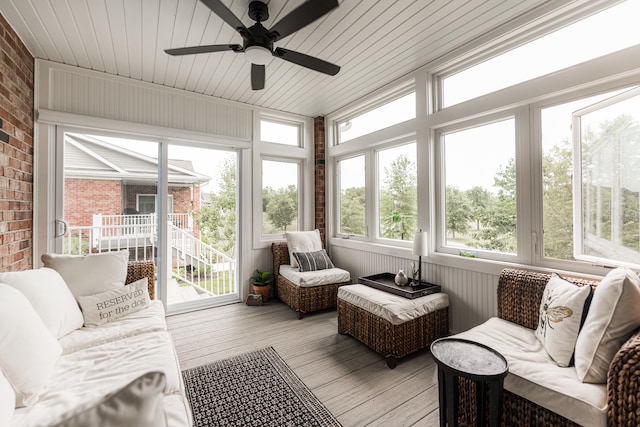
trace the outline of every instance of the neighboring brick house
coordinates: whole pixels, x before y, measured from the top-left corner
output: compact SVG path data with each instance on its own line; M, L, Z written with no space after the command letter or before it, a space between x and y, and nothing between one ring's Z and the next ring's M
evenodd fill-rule
M64 219L70 227L84 226L89 227L94 226L95 215L112 216L123 216L141 214L150 214L156 212L156 204L158 160L154 158L127 149L93 136L67 133L65 137L64 170ZM210 178L194 171L190 160L170 160L168 176L170 194L168 212L182 224L175 224L184 229L189 228L197 238L198 234L192 221L186 222L187 215L200 209L200 187L208 182Z

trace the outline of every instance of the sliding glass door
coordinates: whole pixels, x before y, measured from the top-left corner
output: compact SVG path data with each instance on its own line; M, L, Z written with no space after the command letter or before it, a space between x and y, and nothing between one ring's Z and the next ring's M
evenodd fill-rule
M169 313L239 300L237 250L238 184L237 179L238 151L213 148L176 141L107 136L96 132L66 132L58 132L57 144L56 251L67 254L85 254L127 249L131 260L153 260L157 269L156 296L164 300Z

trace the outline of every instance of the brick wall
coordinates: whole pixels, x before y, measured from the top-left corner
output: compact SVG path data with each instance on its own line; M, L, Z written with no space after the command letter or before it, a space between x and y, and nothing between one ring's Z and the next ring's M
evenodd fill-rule
M325 136L324 117L316 117L314 120L314 165L315 211L315 226L320 232L322 241L325 242L326 232L326 210L325 187Z
M15 271L33 268L33 242L32 238L33 224L33 126L34 80L34 59L0 13L0 118L2 122L2 131L9 136L8 144L0 140L0 271Z
M66 178L64 186L64 217L69 226L89 226L93 225L93 214L116 215L122 214L123 210L121 192L121 182L117 180L107 180L85 179Z

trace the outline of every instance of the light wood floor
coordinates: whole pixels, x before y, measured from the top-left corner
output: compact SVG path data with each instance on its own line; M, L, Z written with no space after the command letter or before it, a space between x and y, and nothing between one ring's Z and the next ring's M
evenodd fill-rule
M396 369L390 370L382 357L354 339L337 333L337 315L335 310L307 314L303 320L297 320L294 311L279 301L271 300L266 306L250 307L240 303L168 317L167 321L175 342L182 370L257 349L272 346L301 379L334 415L344 427L361 426L437 426L439 422L436 367L427 349L399 361Z

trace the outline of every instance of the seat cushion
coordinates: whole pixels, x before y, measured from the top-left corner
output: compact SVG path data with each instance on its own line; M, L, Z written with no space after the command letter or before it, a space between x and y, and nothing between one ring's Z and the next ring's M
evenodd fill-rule
M534 331L499 318L492 318L481 325L453 336L483 343L501 353L509 363L509 373L504 382L504 388L508 390L583 426L591 427L607 425L606 404L607 406L606 384L586 384L581 382L574 367L560 367L548 354L541 343L536 337Z
M62 421L79 408L84 407L120 389L145 373L151 371L159 371L166 375L166 394L184 393L184 387L176 353L169 332L161 331L132 336L124 339L109 342L72 353L63 355L58 361L51 381L42 394L40 400L30 408L19 408L14 412L13 424L27 427L46 425Z
M301 287L309 287L340 283L344 283L350 281L350 272L337 268L327 269L315 271L300 272L298 267L292 267L288 265L281 265L280 268L279 273L294 284Z
M449 303L447 294L443 293L436 293L413 299L406 298L386 292L361 284L341 286L338 290L338 299L348 302L390 322L394 325L398 325L417 318L434 311L448 307Z

